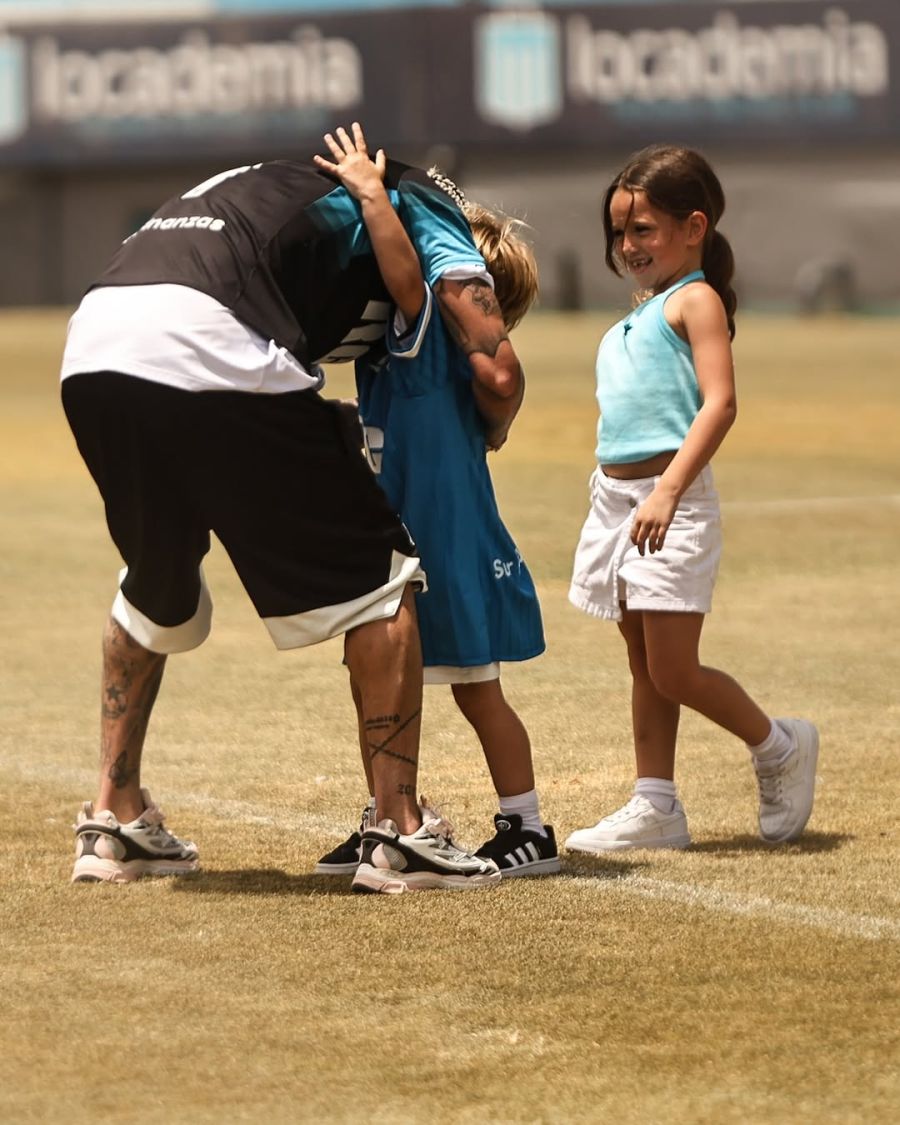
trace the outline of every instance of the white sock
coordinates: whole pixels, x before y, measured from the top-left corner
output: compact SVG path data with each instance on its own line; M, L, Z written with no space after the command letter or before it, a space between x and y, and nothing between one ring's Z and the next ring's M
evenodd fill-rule
M370 795L367 804L366 809L368 813L368 822L370 827L374 827L377 823L377 811L375 797Z
M761 764L777 766L783 764L790 755L793 749L792 740L785 730L775 721L771 720L770 733L764 741L756 746L747 746L754 759Z
M499 807L501 814L508 815L516 814L522 816L522 826L523 830L546 836L539 809L539 801L537 791L533 789L525 793L509 796L499 796Z
M677 794L676 786L673 780L650 777L640 777L635 784L634 794L645 797L657 810L663 813L670 813L674 811Z

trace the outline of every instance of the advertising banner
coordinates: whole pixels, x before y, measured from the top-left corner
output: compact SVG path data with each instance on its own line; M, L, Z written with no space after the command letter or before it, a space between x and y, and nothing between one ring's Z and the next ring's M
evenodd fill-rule
M663 137L688 143L848 143L900 140L900 5L869 0L772 2L761 4L621 4L398 9L252 18L15 25L0 33L0 164L126 163L178 157L273 155L317 147L323 131L360 117L372 137L393 148L441 143L514 148L633 146Z

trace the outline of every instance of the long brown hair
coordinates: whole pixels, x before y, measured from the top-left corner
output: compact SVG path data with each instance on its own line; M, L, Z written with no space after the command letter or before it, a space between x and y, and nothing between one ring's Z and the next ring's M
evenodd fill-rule
M702 267L707 281L721 298L725 309L730 335L734 338L737 297L731 284L734 273L734 256L728 240L716 228L725 208L725 197L720 181L705 158L694 150L670 145L653 145L634 154L606 190L603 203L603 221L606 244L605 260L608 267L619 276L623 276L623 263L617 251L610 210L612 197L619 189L631 192L643 191L652 206L678 219L686 219L694 210L703 213L709 222L703 246Z

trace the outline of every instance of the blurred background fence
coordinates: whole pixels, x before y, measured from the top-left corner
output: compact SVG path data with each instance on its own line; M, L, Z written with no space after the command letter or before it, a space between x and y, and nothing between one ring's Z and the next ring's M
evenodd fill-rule
M321 150L321 133L358 117L374 142L413 164L439 163L474 198L516 214L530 223L542 273L544 306L575 308L622 302L622 288L603 266L598 200L608 180L629 151L663 139L698 146L713 160L725 184L728 206L721 226L736 247L740 296L751 306L890 311L900 307L900 7L898 0L624 0L577 4L393 0L0 0L0 305L74 304L116 246L166 198L227 167Z

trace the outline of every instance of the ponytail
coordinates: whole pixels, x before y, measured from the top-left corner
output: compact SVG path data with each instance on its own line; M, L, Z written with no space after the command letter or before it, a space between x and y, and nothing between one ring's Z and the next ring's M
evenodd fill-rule
M725 209L725 196L718 178L706 159L695 150L669 145L653 145L634 154L608 187L603 200L603 222L606 241L605 263L614 272L621 275L623 266L611 220L611 200L616 191L643 192L652 205L682 221L697 210L707 216L708 228L701 265L707 280L724 304L730 336L734 338L737 297L731 284L735 266L733 252L727 240L716 228Z
M709 236L704 247L702 266L707 283L715 290L721 299L725 309L730 337L735 337L735 313L737 305L737 296L731 284L735 267L734 256L729 242L721 232L714 229Z

